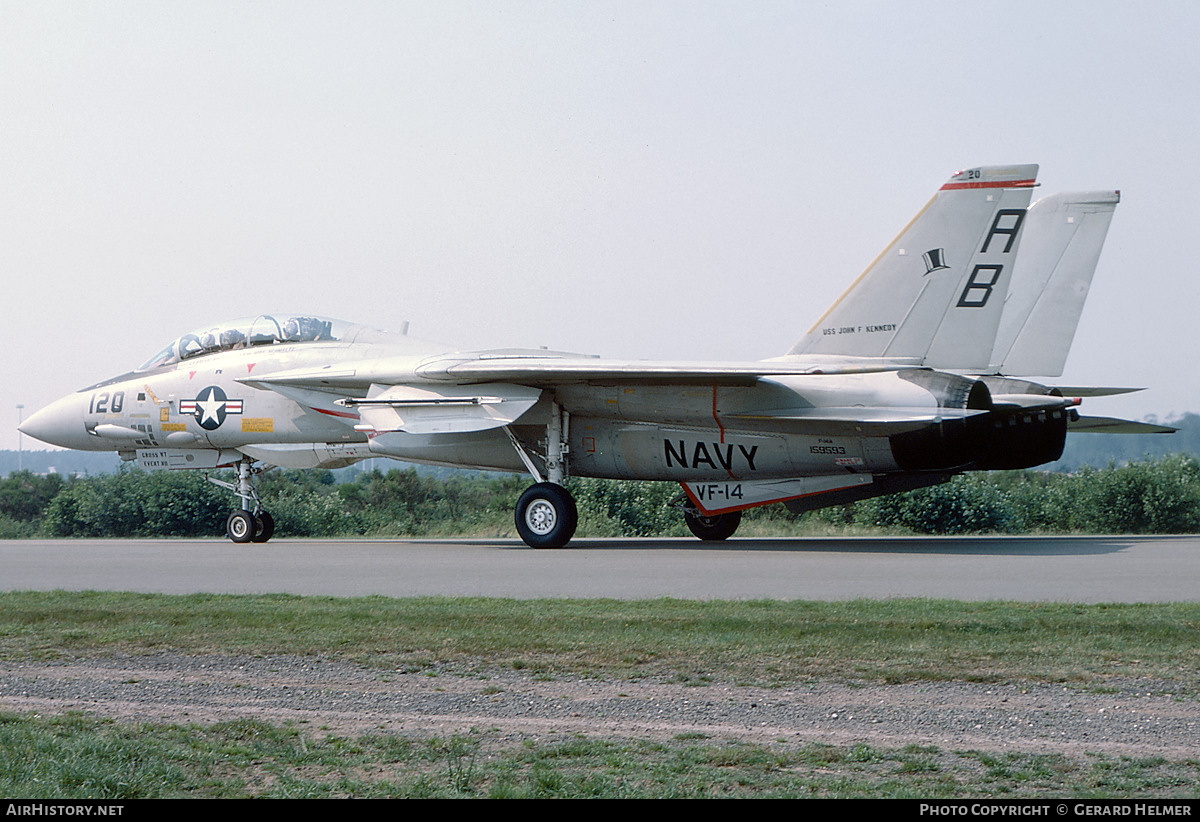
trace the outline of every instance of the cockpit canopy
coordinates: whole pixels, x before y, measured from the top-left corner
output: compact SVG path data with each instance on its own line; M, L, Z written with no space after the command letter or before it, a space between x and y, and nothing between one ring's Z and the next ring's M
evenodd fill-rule
M143 371L180 362L201 355L256 346L322 341L335 341L343 338L351 323L314 315L276 314L237 319L185 334L172 342L136 370Z

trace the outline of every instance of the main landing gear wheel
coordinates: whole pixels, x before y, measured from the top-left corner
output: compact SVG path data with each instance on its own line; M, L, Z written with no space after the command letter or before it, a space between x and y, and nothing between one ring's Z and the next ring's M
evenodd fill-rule
M559 548L565 546L574 534L578 519L576 504L571 494L562 486L548 482L541 482L532 486L521 495L515 510L515 523L517 531L526 544L535 548Z
M689 509L685 511L685 522L690 531L697 537L704 541L722 541L727 539L735 533L740 523L742 516L742 512L738 511L708 516Z

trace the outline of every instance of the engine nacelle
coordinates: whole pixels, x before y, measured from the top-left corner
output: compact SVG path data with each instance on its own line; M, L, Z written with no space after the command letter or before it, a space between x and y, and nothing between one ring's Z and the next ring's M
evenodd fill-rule
M955 470L997 470L1035 467L1060 458L1064 447L1070 410L1058 391L1032 382L1002 378L982 378L974 381L965 393L961 383L949 380L941 389L945 407L957 407L987 412L964 419L947 420L932 428L891 436L890 443L897 463L906 471ZM1019 398L1020 402L993 402L993 395L1000 399ZM963 405L953 404L958 397L964 397Z
M1055 461L1061 457L1064 448L1070 409L1055 409L1027 412L993 412L987 416L990 424L975 468L982 470L1003 470L1029 468Z

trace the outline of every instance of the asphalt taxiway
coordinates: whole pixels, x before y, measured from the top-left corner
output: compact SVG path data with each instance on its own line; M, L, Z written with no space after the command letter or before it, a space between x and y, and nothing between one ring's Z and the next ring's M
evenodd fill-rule
M580 539L561 550L533 550L516 540L276 540L260 545L235 545L225 540L0 540L0 590L99 590L159 593L282 593L339 596L476 596L530 598L846 599L861 598L926 597L955 599L1075 602L1079 603L1200 601L1200 537L963 537L736 539L714 545L687 539Z

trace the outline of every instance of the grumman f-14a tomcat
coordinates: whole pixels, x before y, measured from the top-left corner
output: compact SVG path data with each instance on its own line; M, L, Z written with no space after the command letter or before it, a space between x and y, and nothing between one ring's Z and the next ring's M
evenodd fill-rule
M81 450L114 450L148 470L236 468L236 481L223 483L241 500L225 527L235 542L266 541L274 530L252 480L265 467L340 467L378 456L414 462L528 473L534 481L515 507L516 530L530 547L564 547L574 534L578 514L566 483L568 476L678 481L685 522L701 540L731 537L745 509L780 502L795 513L942 483L963 471L1033 467L1059 458L1068 431L1168 431L1148 424L1079 416L1081 398L1126 390L1052 387L1027 378L1060 375L1119 194L1109 191L1054 195L1030 204L1037 165L974 168L957 173L789 352L767 360L729 363L612 360L543 350L457 350L310 314L268 313L183 334L136 370L61 398L24 421L21 431L48 443Z

